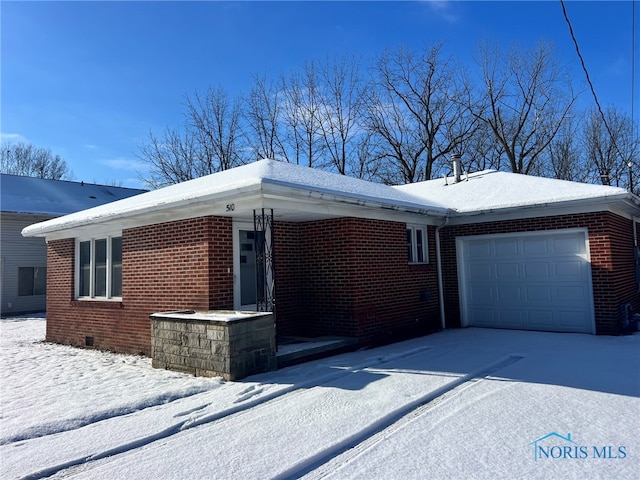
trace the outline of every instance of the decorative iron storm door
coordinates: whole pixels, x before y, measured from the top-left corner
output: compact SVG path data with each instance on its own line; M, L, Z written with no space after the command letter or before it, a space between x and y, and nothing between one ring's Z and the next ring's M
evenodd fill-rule
M259 210L254 210L254 243L256 259L256 303L257 311L268 312L275 312L275 279L274 256L273 213L273 209L263 209Z

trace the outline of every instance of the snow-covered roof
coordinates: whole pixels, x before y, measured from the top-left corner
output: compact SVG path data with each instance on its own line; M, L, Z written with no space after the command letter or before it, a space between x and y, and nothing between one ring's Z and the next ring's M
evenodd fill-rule
M435 201L459 214L474 214L532 207L560 206L569 203L592 203L621 200L640 200L622 188L574 182L492 170L486 170L461 177L461 182L455 183L452 178L441 178L394 187L399 191L410 193L428 202Z
M269 201L277 198L288 201L280 210L298 211L325 205L345 205L362 210L388 210L435 216L445 216L449 211L437 202L426 202L408 192L403 192L392 187L320 170L272 160L261 160L256 162L145 193L135 197L121 200L27 227L22 231L25 236L40 236L68 229L78 228L93 224L121 222L126 219L144 218L143 222L163 221L207 214L217 214L240 215L240 203L247 209L269 206ZM234 202L233 210L220 213L220 207ZM326 207L327 215L337 210ZM256 200L249 205L250 198Z
M147 190L102 185L79 182L46 179L6 174L0 174L0 211L10 213L20 213L58 217L143 193Z
M536 207L560 208L570 203L590 206L599 202L625 203L636 216L640 213L640 199L620 188L577 183L489 170L470 175L459 183L438 179L401 186L389 186L279 161L263 160L253 163L92 208L29 226L23 230L23 235L60 238L86 232L93 232L97 225L104 229L121 229L207 215L220 215L253 221L253 209L274 208L280 221L303 221L340 216L358 216L408 222L415 220L438 225L441 218Z

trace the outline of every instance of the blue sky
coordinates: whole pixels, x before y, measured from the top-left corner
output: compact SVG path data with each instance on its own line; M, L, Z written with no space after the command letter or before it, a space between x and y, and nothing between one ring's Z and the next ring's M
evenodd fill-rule
M0 2L1 27L1 132L3 140L26 141L50 149L65 159L79 182L121 182L123 186L140 187L136 172L142 169L136 156L139 146L147 140L149 130L160 135L166 126L177 127L183 118L185 95L220 85L233 96L249 92L254 73L272 78L289 73L307 61L343 53L357 55L368 61L385 50L403 45L417 49L443 41L446 52L473 68L473 53L480 40L491 39L506 49L515 43L527 48L544 39L554 43L559 60L572 70L576 86L584 88L584 78L559 1L523 2L519 1L309 2L82 2ZM566 2L567 10L601 103L631 112L632 1ZM636 72L635 118L640 114L638 75ZM636 28L640 29L640 4L636 4ZM581 102L592 102L591 93L585 90ZM636 70L639 49L636 45Z

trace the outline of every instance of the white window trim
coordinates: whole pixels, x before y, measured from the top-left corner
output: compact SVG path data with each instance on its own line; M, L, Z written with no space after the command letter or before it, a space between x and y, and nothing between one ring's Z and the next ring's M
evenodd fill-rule
M415 260L407 262L411 265L423 265L429 263L428 240L427 231L427 227L423 225L407 224L406 227L407 230L411 231L411 242L412 254L411 258ZM418 258L417 241L417 237L416 232L421 230L423 239L424 259L423 261L414 261Z
M118 301L122 301L122 296L111 296L112 252L112 244L111 239L114 238L122 237L122 233L119 232L111 234L92 237L79 237L75 239L74 278L74 295L76 300ZM106 284L107 296L95 296L95 240L107 240L107 256L106 279ZM89 282L90 296L80 296L80 243L91 241L90 254L90 265Z

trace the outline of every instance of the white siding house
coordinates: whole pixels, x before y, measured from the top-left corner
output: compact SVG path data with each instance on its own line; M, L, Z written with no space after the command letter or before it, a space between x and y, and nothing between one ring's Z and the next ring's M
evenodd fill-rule
M24 238L21 233L22 229L32 224L135 195L145 192L145 190L101 185L0 174L0 316L23 313L45 311L46 307L46 277L47 255L45 238Z

